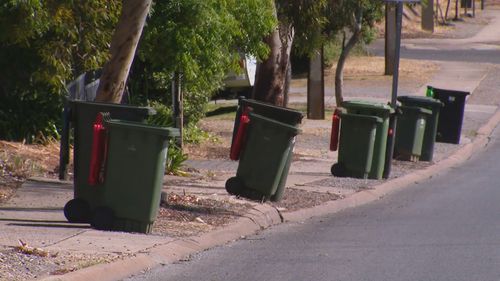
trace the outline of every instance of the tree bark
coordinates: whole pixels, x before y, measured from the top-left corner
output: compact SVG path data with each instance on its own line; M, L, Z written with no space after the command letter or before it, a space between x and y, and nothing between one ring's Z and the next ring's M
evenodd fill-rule
M451 4L451 0L448 0L446 8L445 16L445 20L448 20L448 16L449 10Z
M132 64L136 49L141 36L144 25L151 6L152 0L123 0L122 5L122 12L111 42L110 51L111 58L104 67L97 92L96 101L103 102L120 103L128 76L130 68Z
M252 98L262 101L271 103L280 106L287 106L289 84L290 80L289 75L291 73L290 56L294 35L293 27L280 23L278 28L264 40L270 48L270 53L269 57L258 65L254 87L252 94Z
M355 22L351 37L350 38L345 46L343 46L337 65L335 76L335 96L337 108L338 107L342 106L343 100L343 72L346 60L350 52L359 41L361 33L362 16L360 12L359 15L355 17Z

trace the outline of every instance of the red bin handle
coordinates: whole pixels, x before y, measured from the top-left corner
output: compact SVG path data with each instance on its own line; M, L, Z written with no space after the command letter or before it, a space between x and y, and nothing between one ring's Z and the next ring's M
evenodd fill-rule
M332 125L330 143L330 150L333 151L337 151L338 147L339 138L340 122L340 118L339 111L337 110L335 110L332 116Z
M248 115L249 110L246 110L241 113L240 121L235 139L231 147L230 154L230 159L235 161L239 160L240 155L245 141L247 128L250 121L250 119Z
M91 154L89 174L88 180L88 184L92 186L102 183L104 180L101 171L103 164L105 158L107 141L106 136L106 129L103 124L103 117L100 112L96 117L95 121L93 125L93 136Z

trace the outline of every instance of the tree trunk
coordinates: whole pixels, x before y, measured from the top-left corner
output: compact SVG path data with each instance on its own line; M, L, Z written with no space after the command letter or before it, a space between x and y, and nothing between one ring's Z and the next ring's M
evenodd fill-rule
M111 58L104 67L96 97L96 101L105 102L120 103L128 76L130 68L132 64L136 49L141 36L144 25L151 6L152 0L123 0L122 5L122 12L111 42L110 51Z
M449 10L451 4L451 0L448 0L446 8L445 16L445 20L448 20L448 16Z
M270 47L270 54L268 58L260 63L257 69L256 78L252 94L252 98L262 101L271 103L280 106L286 106L288 99L288 89L290 80L289 75L291 73L290 56L294 35L293 28L289 25L285 25L280 23L279 28L267 37L265 39L266 44Z
M361 22L362 16L360 12L355 20L354 29L350 38L347 43L343 48L338 61L335 76L335 96L337 108L338 107L342 106L343 100L343 72L346 60L350 52L359 41L361 34Z

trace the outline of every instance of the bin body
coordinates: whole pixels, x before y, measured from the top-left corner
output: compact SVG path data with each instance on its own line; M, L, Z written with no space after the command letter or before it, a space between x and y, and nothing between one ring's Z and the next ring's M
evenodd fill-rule
M246 144L244 149L241 155L236 176L244 189L250 189L257 192L264 200L270 199L278 192L282 193L284 188L290 164L295 137L300 131L295 127L254 113L250 113L250 123L248 128Z
M296 128L301 122L304 116L301 112L292 109L276 106L266 103L250 99L240 98L235 120L233 131L233 142L239 127L240 118L243 111L248 110L255 114ZM276 190L269 199L272 201L280 201L284 194L289 170L291 165L295 141L289 143L290 147L287 151L285 166L281 169L281 174L278 175L280 179ZM247 146L249 141L247 137ZM244 167L247 164L243 163ZM241 158L240 160L240 166L241 164Z
M414 106L400 106L399 108L402 113L398 118L396 132L394 158L404 160L418 161L421 155L425 132L427 115L430 116L433 112L430 110Z
M82 199L89 204L91 209L100 204L103 193L103 189L96 186L89 186L88 179L89 175L93 133L93 125L97 115L100 112L109 112L112 118L133 121L143 121L155 112L151 108L130 106L125 105L76 101L70 102L71 118L71 122L74 129L74 198Z
M434 96L436 99L443 103L443 106L439 116L436 140L438 142L458 144L460 143L461 132L463 121L466 97L471 93L466 92L433 88Z
M180 135L177 129L158 127L135 122L112 120L106 123L108 134L108 149L104 183L98 187L103 189L103 197L102 206L111 209L115 215L111 229L120 231L149 233L158 212L167 158L169 139Z
M346 176L367 179L373 167L373 157L376 139L377 130L377 126L382 123L382 118L372 116L356 114L343 113L341 116L341 126L339 142L338 160L338 164L341 170L339 176ZM332 174L334 170L332 167Z
M383 122L377 123L375 141L371 169L368 178L373 179L381 179L383 176L387 147L387 140L390 116L395 112L389 105L365 101L345 101L342 105L347 111L347 113L365 115L378 117L382 119Z
M415 106L431 110L431 115L427 115L423 142L422 145L422 149L419 161L432 161L433 157L435 141L436 139L439 116L441 108L443 104L439 101L435 99L430 97L412 96L401 96L397 98L403 106Z

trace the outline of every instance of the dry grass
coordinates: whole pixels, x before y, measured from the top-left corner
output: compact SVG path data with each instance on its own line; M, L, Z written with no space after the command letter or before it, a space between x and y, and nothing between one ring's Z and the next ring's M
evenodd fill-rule
M354 56L349 58L348 57L344 70L344 79L349 80L370 80L383 81L392 79L392 76L384 75L385 62L383 57L365 56ZM417 80L417 82L423 82L428 81L433 74L439 69L439 66L435 63L428 61L401 59L400 62L400 70L399 74L401 80L408 79ZM333 85L336 66L334 65L333 67L325 71L325 85ZM302 78L300 79L294 79L291 84L292 87L306 87L308 79Z
M178 237L185 237L198 235L228 224L232 221L246 212L251 206L250 204L233 202L229 199L220 199L208 198L187 194L180 194L170 193L166 201L163 201L153 228L153 233Z
M27 145L22 143L2 141L0 139L0 175L8 174L20 178L25 178L33 176L54 176L57 171L56 169L59 163L59 143L55 142L45 145Z

